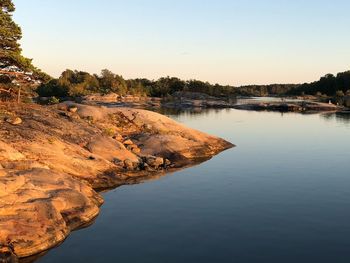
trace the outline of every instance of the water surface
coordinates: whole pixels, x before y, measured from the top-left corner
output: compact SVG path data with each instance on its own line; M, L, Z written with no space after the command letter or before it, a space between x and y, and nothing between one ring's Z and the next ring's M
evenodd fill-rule
M349 262L350 258L350 139L350 121L348 115L310 115L239 111L230 110L213 110L195 114L185 113L171 117L189 126L227 139L238 146L202 164L164 177L159 180L132 186L124 186L104 194L106 202L95 224L88 228L74 233L59 248L52 250L38 262L44 263L73 262L141 262L145 263L230 262L279 262Z

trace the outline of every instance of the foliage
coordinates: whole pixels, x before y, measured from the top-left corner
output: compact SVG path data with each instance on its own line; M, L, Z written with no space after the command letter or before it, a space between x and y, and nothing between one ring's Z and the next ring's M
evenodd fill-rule
M350 97L350 71L343 72L336 75L328 74L317 81L300 85L290 84L254 85L237 87L226 85L212 84L197 80L190 80L186 81L173 77L165 77L157 80L137 79L125 80L122 76L115 74L109 70L105 69L98 75L92 75L86 72L68 70L64 71L58 79L53 79L45 73L33 66L32 60L22 56L19 42L22 37L22 32L20 27L13 21L12 17L15 7L12 0L0 0L0 70L10 66L16 66L23 71L29 71L33 72L33 77L40 80L44 83L36 90L40 96L51 97L71 97L82 96L96 93L105 94L113 92L123 95L129 94L137 96L146 96L167 97L175 92L180 91L200 92L211 96L224 97L241 95L246 96L296 95L301 95L308 94L320 96L329 96L344 97L345 92ZM15 91L21 88L15 85L0 76L0 95L5 97L12 96Z
M53 79L47 83L40 85L36 90L39 95L43 97L49 97L53 96L58 97L64 97L71 96L73 97L86 95L98 92L99 88L99 83L95 76L90 75L90 74L85 72L79 71L65 70L58 79Z
M167 97L178 91L198 92L217 97L246 96L273 96L296 95L312 94L321 97L332 95L333 97L339 89L338 96L342 91L342 97L347 91L350 95L350 72L339 73L336 77L330 74L320 79L320 81L302 85L292 84L253 85L237 87L226 85L212 84L197 80L190 80L186 81L175 77L164 77L157 80L139 79L133 79L125 80L122 76L115 74L109 70L103 69L100 75L92 75L85 72L68 70L64 71L58 79L49 81L48 83L40 86L37 91L40 96L74 97L87 95L95 93L105 94L113 92L121 95L125 95L163 97Z
M16 66L24 70L31 70L36 68L31 64L31 60L23 57L21 54L21 50L20 46L19 41L22 37L22 32L20 27L14 22L12 18L12 14L15 10L15 6L11 0L1 0L0 3L0 65L0 69L5 68L9 66Z
M29 71L33 73L33 77L37 80L48 81L52 78L32 65L32 60L22 56L19 42L22 37L22 32L20 27L12 20L12 15L15 10L15 7L12 0L0 0L0 70L6 71L8 67L16 67L23 72L27 72ZM32 92L31 87L27 82L23 82L20 78L19 82L17 76L12 77L12 75L0 75L0 100L10 100L17 99L17 101L21 101L21 94L31 95Z
M335 76L331 74L327 74L318 81L310 83L306 83L301 85L296 89L292 90L288 94L298 95L303 93L306 94L314 95L319 92L325 94L329 96L336 96L338 91L340 95L340 90L344 94L350 87L350 71L345 72L339 73Z
M55 96L58 97L78 97L96 93L105 94L113 92L121 95L125 95L129 93L136 95L146 94L142 86L139 82L133 82L127 83L122 76L117 75L108 70L102 70L101 75L92 75L86 72L74 70L74 71L68 69L61 74L61 75L58 79L54 79L46 83L39 86L36 91L40 96L45 97ZM129 83L130 89L128 86Z
M114 136L116 132L115 133L115 129L112 127L107 127L109 128L105 128L103 131L103 134L110 137Z
M162 97L166 97L178 91L200 92L211 96L222 97L241 95L254 96L277 95L285 94L288 91L298 86L295 85L277 85L279 84L264 86L247 86L241 87L225 86L217 84L213 85L207 82L196 80L191 80L185 81L175 77L163 77L155 81L146 79L133 79L125 80L122 76L115 74L109 70L103 69L100 75L91 75L85 72L68 70L64 71L58 79L49 81L49 82L40 86L37 90L38 94L46 97L50 96L65 97L69 96L74 97L87 95L95 93L106 94L113 92L121 95L125 95Z
M343 91L342 90L338 90L337 92L336 90L336 97L344 97L345 95Z
M60 103L60 100L57 98L53 96L52 98L51 96L48 102L51 106L52 105Z
M125 95L127 92L127 86L126 81L122 78L124 77L115 74L109 70L105 69L101 71L101 76L98 78L101 89L105 94L112 92L117 93L121 95Z
M42 97L49 97L54 96L59 97L63 97L67 96L68 92L69 91L65 88L60 86L58 80L59 79L54 79L46 83L41 85L37 88L36 92Z

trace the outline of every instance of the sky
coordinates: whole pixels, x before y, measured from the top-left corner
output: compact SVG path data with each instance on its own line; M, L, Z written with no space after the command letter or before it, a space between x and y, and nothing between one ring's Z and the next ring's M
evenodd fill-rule
M127 78L144 78L155 79L164 76L174 76L184 79L197 79L225 85L265 84L278 83L300 83L314 81L326 74L350 70L350 15L350 1L344 0L175 0L14 0L17 9L14 15L15 21L22 27L23 35L21 42L24 55L33 59L36 66L55 77L67 68L97 73L106 68Z

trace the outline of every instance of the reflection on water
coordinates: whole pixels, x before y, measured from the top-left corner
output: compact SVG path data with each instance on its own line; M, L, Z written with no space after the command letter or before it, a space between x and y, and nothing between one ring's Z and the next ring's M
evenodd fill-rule
M161 109L156 109L155 111L164 115L171 116L182 116L191 115L196 116L194 115L203 116L208 116L212 114L219 114L223 111L227 111L228 112L232 109L217 109L197 108L190 108L186 109L172 108L159 108Z
M335 113L325 114L320 115L326 120L331 121L329 122L335 121L346 125L350 125L350 112L339 112Z
M340 113L336 113L335 116L336 120L345 124L350 124L350 112L338 112Z
M191 127L224 137L238 146L223 153L202 165L183 170L155 181L133 186L125 186L104 194L105 203L95 224L84 230L73 233L62 246L51 251L37 262L49 263L68 262L141 262L146 263L163 262L167 263L190 262L236 262L241 263L270 262L308 262L349 262L350 228L350 176L349 147L349 115L336 114L328 115L305 115L293 113L254 112L231 110L216 110L203 112L167 113L173 118Z
M234 104L240 105L245 104L264 103L271 103L276 102L276 103L280 102L289 103L297 102L301 102L303 100L290 98L272 97L248 97L246 98L237 98L234 100Z
M256 103L260 103L285 102L283 103L290 102L300 102L301 100L289 98L266 97L249 97L245 98L229 97L229 98L224 100L232 105L252 104ZM158 112L159 113L167 115L173 115L173 116L186 114L195 115L203 115L215 112L218 113L222 111L224 109L220 109L204 108L198 107L196 108L186 108L188 109L180 108L161 108L159 109L149 108L149 110L154 110ZM230 109L225 109L228 110Z

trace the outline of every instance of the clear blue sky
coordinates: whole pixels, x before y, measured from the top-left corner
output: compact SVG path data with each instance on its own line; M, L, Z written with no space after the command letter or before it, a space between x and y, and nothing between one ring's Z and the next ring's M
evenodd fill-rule
M215 83L237 85L246 84L295 83L312 81L327 73L334 73L350 69L350 0L149 0L13 0L17 8L14 18L22 26L23 34L22 47L26 56L33 58L36 65L54 76L58 76L66 68L83 70L97 74L102 68L107 68L127 78L144 77L155 79L162 76L177 76L184 79L194 78Z

